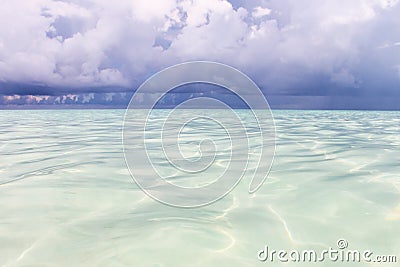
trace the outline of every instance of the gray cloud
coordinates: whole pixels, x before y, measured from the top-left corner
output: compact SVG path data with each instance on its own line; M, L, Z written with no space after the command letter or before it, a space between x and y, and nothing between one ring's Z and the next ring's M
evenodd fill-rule
M341 96L350 108L353 102L345 99L359 99L361 107L376 95L398 108L394 102L400 95L400 22L398 18L400 11L400 1L388 0L321 1L315 0L296 1L292 0L236 0L231 2L216 0L151 0L147 1L131 0L110 1L102 0L68 1L37 0L33 1L15 0L3 0L0 14L0 95L49 95L53 96L90 93L105 94L111 92L125 93L133 90L150 75L166 66L190 60L213 60L232 65L246 73L257 82L267 96L272 95L279 105L297 97L297 101L312 102L311 97L320 105L332 106Z

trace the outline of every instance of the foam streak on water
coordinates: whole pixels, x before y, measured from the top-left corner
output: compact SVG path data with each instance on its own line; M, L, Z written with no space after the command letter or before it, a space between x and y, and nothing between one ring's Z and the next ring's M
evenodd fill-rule
M334 247L338 238L346 238L351 249L369 249L381 254L400 254L400 112L350 111L273 111L277 132L277 145L275 161L266 183L253 195L248 194L248 181L242 181L227 197L212 205L196 209L182 209L165 206L151 199L135 186L125 166L121 137L124 110L55 110L49 111L0 111L0 266L267 266L257 260L257 252L266 245L275 249L323 249L330 246ZM318 266L334 266L330 263L319 263ZM288 266L304 266L299 263Z

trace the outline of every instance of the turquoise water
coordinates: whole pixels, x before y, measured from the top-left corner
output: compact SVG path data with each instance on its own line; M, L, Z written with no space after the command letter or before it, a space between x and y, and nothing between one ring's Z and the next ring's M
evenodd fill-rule
M122 146L122 130L123 110L42 110L38 111L0 111L0 266L281 266L279 262L260 262L257 257L258 251L266 245L275 250L309 249L322 250L330 247L337 248L336 243L339 238L347 239L349 249L370 250L379 255L397 255L397 263L313 263L314 266L397 266L400 258L400 113L367 111L273 111L276 127L276 154L273 166L266 182L255 194L248 195L249 182L245 179L227 196L214 204L195 209L175 208L160 204L147 196L133 183L125 164ZM289 263L284 266L309 266L310 263Z

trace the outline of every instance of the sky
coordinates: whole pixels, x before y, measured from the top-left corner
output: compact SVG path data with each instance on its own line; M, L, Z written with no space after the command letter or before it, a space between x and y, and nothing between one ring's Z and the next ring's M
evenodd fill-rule
M260 88L273 108L324 109L400 109L400 0L301 0L139 0L56 0L0 0L0 108L61 106L114 107L125 107L134 91L150 76L166 67L187 61L200 60L215 61L235 67L253 79ZM196 94L175 92L170 104ZM206 87L202 90L214 90Z

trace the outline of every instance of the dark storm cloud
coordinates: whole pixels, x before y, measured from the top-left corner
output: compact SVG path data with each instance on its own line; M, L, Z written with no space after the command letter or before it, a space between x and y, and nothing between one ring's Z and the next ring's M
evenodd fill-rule
M85 93L93 93L128 92L132 92L132 88L117 86L86 86L78 87L56 86L51 86L43 84L28 83L8 82L0 82L0 95L43 95L56 96L68 94Z

